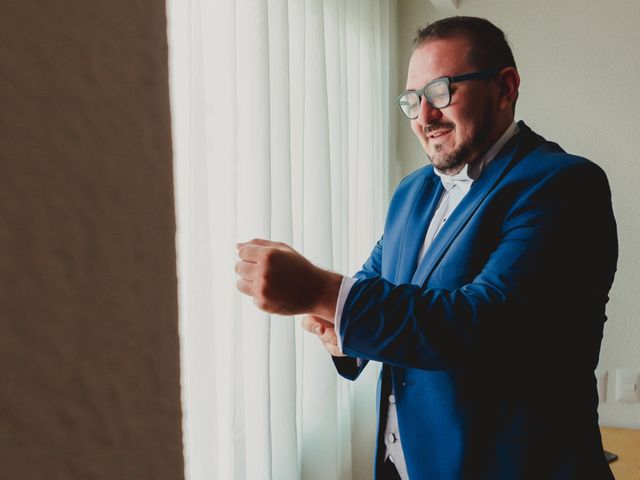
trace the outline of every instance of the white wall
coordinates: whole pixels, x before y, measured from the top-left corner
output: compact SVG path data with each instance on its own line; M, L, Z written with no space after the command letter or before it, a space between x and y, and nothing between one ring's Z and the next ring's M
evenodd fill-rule
M607 173L612 187L614 208L618 224L620 251L617 276L612 291L599 368L609 371L607 400L599 409L601 424L640 428L640 404L623 404L612 402L614 370L621 368L640 369L640 329L638 309L640 302L640 252L634 247L640 244L640 216L637 211L640 176L640 94L640 28L640 2L636 0L535 0L460 0L456 14L478 16L491 20L506 32L512 46L522 79L516 116L546 138L556 141L567 151L587 157L603 167ZM400 0L398 15L398 77L392 80L398 93L403 90L411 40L417 29L426 23L451 14L452 10L436 9L429 0ZM406 121L396 115L397 127L396 146L397 172L396 181L426 162L426 158ZM559 376L572 373L559 371Z

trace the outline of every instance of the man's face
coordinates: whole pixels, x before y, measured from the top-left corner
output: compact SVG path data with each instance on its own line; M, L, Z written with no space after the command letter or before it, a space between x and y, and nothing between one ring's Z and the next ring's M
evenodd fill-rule
M445 173L452 174L456 173L467 163L473 163L497 140L496 127L496 103L497 89L495 83L490 80L471 80L451 84L451 104L443 109L435 109L422 99L418 118L411 121L411 126L434 166ZM447 76L454 76L482 70L468 63L468 54L471 47L469 41L462 36L449 39L429 40L414 51L410 61L406 86L407 90L417 90L436 78Z

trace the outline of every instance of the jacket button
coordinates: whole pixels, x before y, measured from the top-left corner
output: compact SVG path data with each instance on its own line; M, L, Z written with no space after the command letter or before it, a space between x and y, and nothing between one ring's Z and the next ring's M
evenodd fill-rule
M389 400L390 405L391 404L395 404L395 397L394 395L390 395L388 400Z

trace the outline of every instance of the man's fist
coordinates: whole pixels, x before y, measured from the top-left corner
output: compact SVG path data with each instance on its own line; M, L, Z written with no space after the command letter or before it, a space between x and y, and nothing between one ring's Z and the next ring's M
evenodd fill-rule
M257 239L237 244L239 258L235 270L240 277L236 287L243 293L252 297L255 304L263 311L284 315L293 315L305 313L315 314L332 321L335 314L335 307L342 277L337 274L318 268L289 246L283 243Z

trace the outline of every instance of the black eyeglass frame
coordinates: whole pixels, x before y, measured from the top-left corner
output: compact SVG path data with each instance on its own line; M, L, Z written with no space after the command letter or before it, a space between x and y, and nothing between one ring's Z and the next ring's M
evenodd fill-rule
M452 98L451 90L450 88L451 84L470 80L483 79L488 79L500 72L504 67L491 69L479 71L455 76L446 76L437 78L431 81L419 90L408 90L404 92L395 99L404 116L411 120L418 118L418 114L414 117L409 117L403 109L400 102L403 97L410 93L416 93L420 103L423 96L433 109L440 109L445 108L450 105ZM434 106L426 93L426 89L430 86L439 82L445 82L447 86L449 95L449 99L446 105L439 107Z

